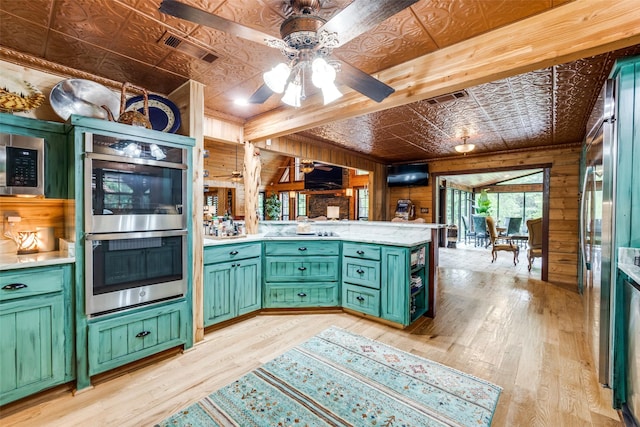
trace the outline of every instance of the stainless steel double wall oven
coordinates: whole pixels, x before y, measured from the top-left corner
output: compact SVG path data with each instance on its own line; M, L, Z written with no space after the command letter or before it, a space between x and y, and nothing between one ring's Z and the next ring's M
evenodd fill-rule
M86 132L84 161L86 314L96 315L180 297L186 293L187 285L186 260L187 214L186 209L187 149L140 140L119 138Z

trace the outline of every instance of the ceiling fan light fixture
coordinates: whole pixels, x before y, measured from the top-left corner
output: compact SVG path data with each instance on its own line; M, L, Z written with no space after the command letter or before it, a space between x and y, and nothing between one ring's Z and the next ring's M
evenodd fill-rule
M280 63L269 71L263 74L263 79L265 83L273 92L278 93L283 93L288 79L291 72L291 69L284 63Z
M232 171L232 174L231 181L236 183L242 181L243 178L239 171Z
M284 95L282 98L282 102L293 107L301 107L301 101L302 85L295 81L293 81L288 84Z
M334 83L336 76L336 72L334 68L326 62L325 58L319 57L314 59L312 63L312 81L314 85L318 88L323 88Z
M314 169L314 162L309 160L302 160L300 163L300 171L303 173L309 173L313 171Z
M474 150L475 146L474 144L468 144L467 142L467 138L468 140L469 136L462 136L461 139L463 140L463 144L459 144L454 147L457 152L465 154L470 152Z
M332 83L328 85L327 85L321 89L323 94L324 101L324 105L326 105L338 99L343 96L343 95L333 83Z

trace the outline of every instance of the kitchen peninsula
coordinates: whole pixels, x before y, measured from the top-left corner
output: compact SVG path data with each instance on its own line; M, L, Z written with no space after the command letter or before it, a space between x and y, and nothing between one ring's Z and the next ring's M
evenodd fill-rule
M437 240L439 225L379 222L343 221L297 222L293 221L267 221L260 223L259 233L238 239L205 239L204 268L204 308L205 326L210 326L261 309L311 309L321 307L342 307L345 311L375 318L400 327L406 327L423 315L435 317L437 246L430 243Z

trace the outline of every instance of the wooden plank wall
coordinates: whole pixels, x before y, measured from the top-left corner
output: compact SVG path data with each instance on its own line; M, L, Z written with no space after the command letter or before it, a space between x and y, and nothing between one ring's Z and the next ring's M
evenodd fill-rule
M579 263L578 255L579 211L579 168L581 148L576 144L575 146L554 149L549 148L512 153L485 155L470 155L430 162L429 169L431 174L445 174L459 171L509 167L522 168L531 165L550 164L549 217L549 235L548 278L549 282L565 285L577 290L577 274ZM435 208L432 198L434 181L430 178L430 185L426 187L408 188L391 188L388 209L391 217L394 213L397 199L410 198L416 206L416 216L424 218L428 222L432 222L435 217ZM419 214L420 207L429 207L429 214Z
M386 216L387 202L386 177L386 166L372 159L344 150L308 139L298 138L281 137L270 139L269 145L264 141L255 142L257 146L262 149L294 157L300 157L309 158L320 162L349 167L369 171L370 220L384 220Z
M6 217L9 216L17 216L21 217L21 221L14 226L15 231L32 231L39 227L53 227L57 250L57 239L64 237L65 230L64 211L64 204L65 200L61 199L30 198L8 197L0 197L0 219L2 222L2 233L0 236L0 253L15 253L17 248L14 242L5 237L4 233L10 230Z

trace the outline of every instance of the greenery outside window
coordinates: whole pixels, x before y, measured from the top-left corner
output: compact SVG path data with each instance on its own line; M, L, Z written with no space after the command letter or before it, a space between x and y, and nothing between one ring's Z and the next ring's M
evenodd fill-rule
M357 220L368 220L369 214L369 194L368 189L364 188L359 188L361 189L356 189L357 197L356 203L357 203L356 209L357 215Z

